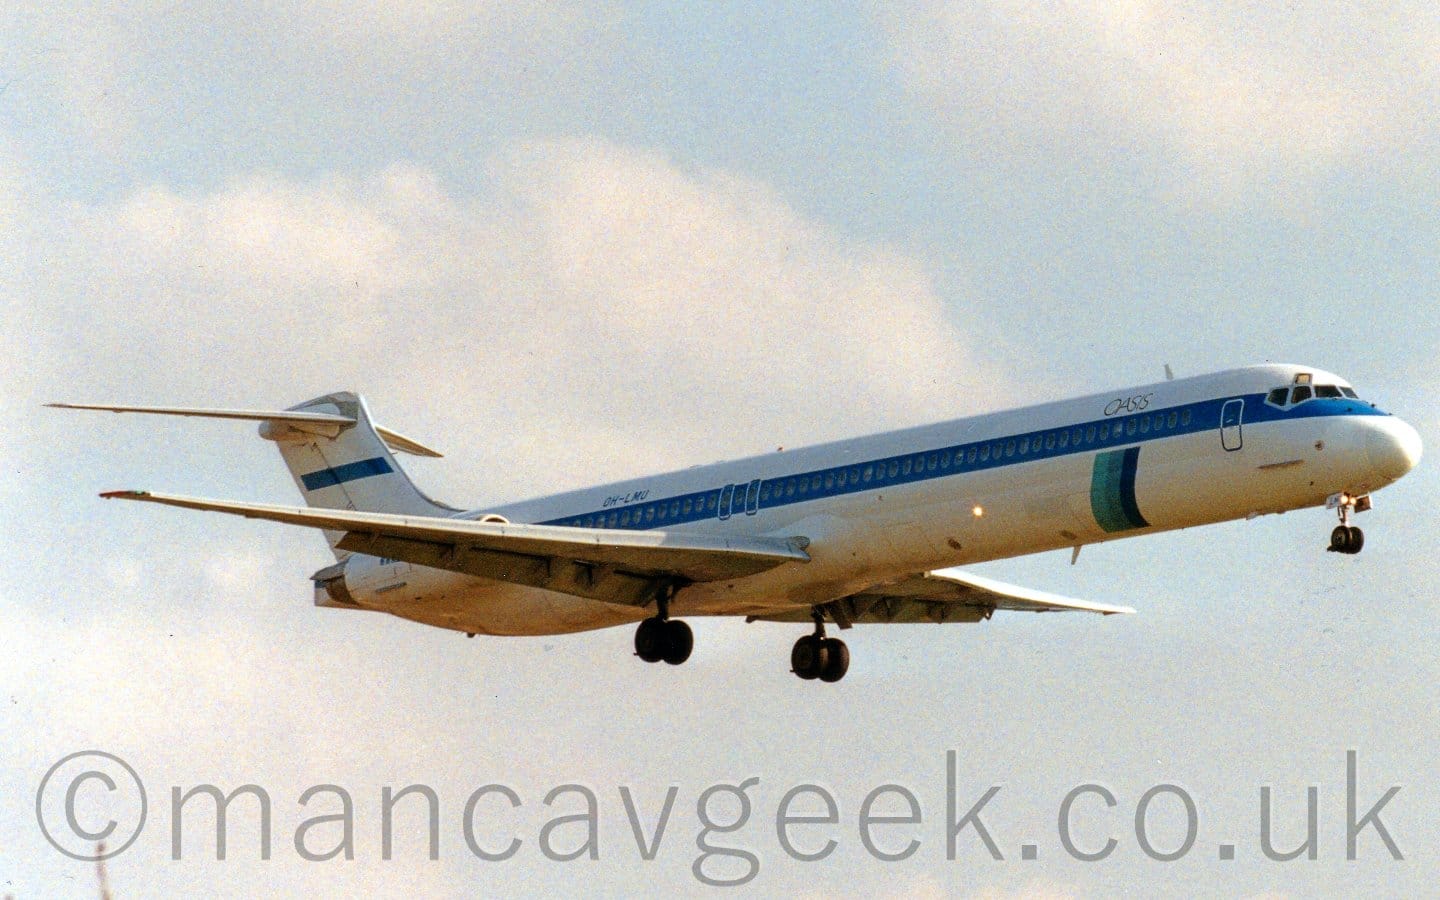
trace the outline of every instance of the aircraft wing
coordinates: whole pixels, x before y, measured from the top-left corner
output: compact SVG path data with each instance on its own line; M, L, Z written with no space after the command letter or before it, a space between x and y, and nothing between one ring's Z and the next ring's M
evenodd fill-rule
M101 494L104 498L140 501L344 532L339 549L624 604L646 605L669 583L716 581L756 574L788 562L809 562L806 538L729 537L700 534L577 528L223 501L139 491L117 491Z
M826 608L839 623L862 623L977 622L989 618L996 609L1035 612L1083 611L1106 615L1135 613L1134 608L1073 599L951 570L946 574L935 572L918 573L896 581L874 586L827 604ZM810 621L809 609L755 617L769 621Z

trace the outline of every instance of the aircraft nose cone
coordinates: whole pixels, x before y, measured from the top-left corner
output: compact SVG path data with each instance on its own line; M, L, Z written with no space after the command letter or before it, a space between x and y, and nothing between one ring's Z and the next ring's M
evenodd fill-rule
M1375 422L1367 437L1366 452L1370 465L1377 474L1391 481L1398 479L1414 468L1422 454L1422 443L1418 432L1407 423L1395 417L1388 417Z

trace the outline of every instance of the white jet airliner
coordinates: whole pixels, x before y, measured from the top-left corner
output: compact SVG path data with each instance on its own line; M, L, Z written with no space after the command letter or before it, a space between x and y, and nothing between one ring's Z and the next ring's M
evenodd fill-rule
M1266 364L612 483L487 509L464 511L430 500L400 471L391 450L432 457L440 454L372 422L363 398L349 392L326 395L281 412L58 403L63 407L260 421L260 435L276 443L308 507L211 500L139 491L108 492L102 496L242 515L325 530L337 562L312 575L318 606L379 611L472 635L537 635L575 632L636 622L635 653L647 662L683 663L693 649L692 631L678 616L743 615L749 620L815 623L792 649L791 666L800 678L838 681L848 669L849 649L824 631L827 619L843 630L857 623L978 622L998 610L1132 613L1128 607L1076 600L939 569L1139 535L1321 505L1339 510L1328 549L1353 555L1364 542L1350 515L1370 508L1370 493L1409 473L1421 456L1421 440L1412 426L1362 400L1343 378L1308 366Z

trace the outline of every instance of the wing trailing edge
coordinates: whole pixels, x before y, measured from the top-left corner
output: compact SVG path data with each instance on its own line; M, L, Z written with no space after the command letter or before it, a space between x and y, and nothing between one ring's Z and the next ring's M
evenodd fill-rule
M896 581L876 585L824 605L837 622L898 624L903 623L952 623L975 622L987 619L997 610L1036 612L1089 612L1104 615L1127 615L1136 613L1132 607L1078 600L952 570L919 573ZM768 621L802 622L810 619L809 608L752 617Z
M644 579L699 582L723 580L755 574L789 562L809 562L808 540L643 531L589 529L249 503L128 490L102 493L105 499L123 499L240 516L345 533L341 548L491 578L491 564L498 559L508 561L508 570L522 571L525 561L548 573L569 563ZM531 584L527 578L506 578Z

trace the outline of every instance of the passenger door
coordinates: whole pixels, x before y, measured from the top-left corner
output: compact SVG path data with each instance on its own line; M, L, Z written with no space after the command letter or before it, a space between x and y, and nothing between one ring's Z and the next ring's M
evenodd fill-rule
M1227 452L1240 450L1242 446L1242 421L1244 400L1236 398L1225 402L1222 408L1220 428L1222 445Z
M761 479L755 479L747 484L728 484L722 488L719 504L718 517L724 521L734 515L755 515L758 510Z

